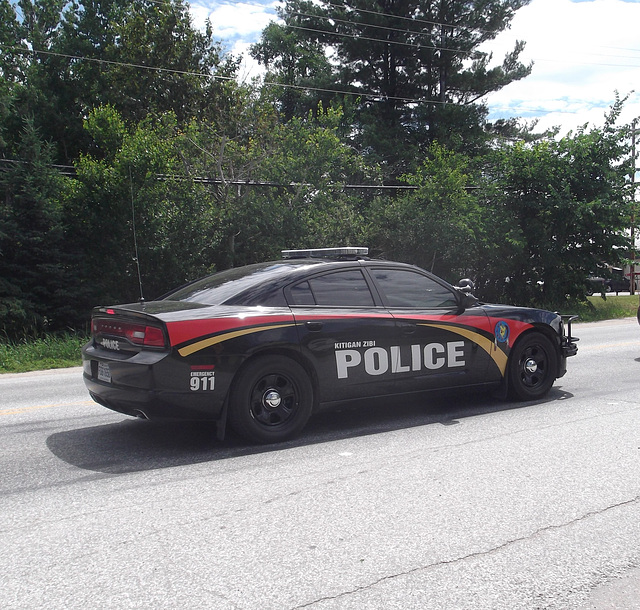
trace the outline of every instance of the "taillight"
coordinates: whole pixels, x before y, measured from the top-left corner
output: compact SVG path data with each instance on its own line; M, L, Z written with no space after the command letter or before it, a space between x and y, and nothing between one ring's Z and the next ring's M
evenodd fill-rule
M164 333L162 328L156 326L133 323L115 319L106 319L98 318L93 320L92 325L92 335L106 335L124 338L136 345L148 347L165 347L166 343Z

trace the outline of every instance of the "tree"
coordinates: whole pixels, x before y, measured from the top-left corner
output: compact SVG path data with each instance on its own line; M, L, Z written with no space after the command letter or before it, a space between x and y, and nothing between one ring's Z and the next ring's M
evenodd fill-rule
M262 40L251 46L251 55L267 68L264 88L279 101L279 109L286 122L295 117L306 117L309 112L315 112L319 104L329 107L336 98L333 68L324 53L322 45L318 41L302 38L297 30L292 30L272 22L263 31Z
M10 152L15 161L5 164L0 176L0 329L7 336L16 337L23 333L64 328L69 312L72 292L67 276L68 260L65 254L64 221L60 202L65 180L52 166L52 147L42 141L32 121L25 121L20 141Z
M157 118L148 118L134 128L128 128L119 113L110 106L93 110L86 123L86 128L95 145L94 154L82 156L76 164L77 179L70 183L65 200L65 207L68 225L68 242L73 249L75 266L73 275L81 280L78 298L87 313L95 304L138 300L140 296L136 255L139 259L144 295L153 298L180 284L209 270L213 245L210 241L211 210L203 189L194 183L185 171L181 148L184 142L175 117L169 113Z
M327 60L333 68L337 89L349 91L359 100L354 136L360 149L370 153L387 167L387 175L396 177L414 166L411 160L421 158L432 141L437 141L451 149L473 153L487 139L482 129L488 111L481 101L487 94L529 74L530 68L517 61L524 45L519 41L500 66L490 68L492 56L477 48L507 27L516 11L530 0L394 0L379 2L371 0L329 1L289 0L280 13L285 25L271 24L264 32L262 42L254 48L254 56L279 71L281 81L293 86L311 86L309 75L319 83L326 82ZM309 55L314 61L293 61L294 38L299 39L304 59ZM310 71L308 65L320 67Z
M480 215L476 194L473 188L476 172L470 159L464 155L450 151L434 142L431 147L427 158L414 174L403 176L403 180L417 188L413 190L399 192L390 199L380 199L374 210L369 239L386 257L419 265L453 282L472 271L477 254L477 233L482 229L479 225Z
M83 129L83 120L93 108L108 104L118 109L126 120L137 122L155 113L173 112L181 124L195 117L212 114L231 103L237 60L223 57L219 43L213 41L211 27L202 33L193 27L187 6L180 0L166 2L119 0L75 0L70 4L61 0L19 0L21 19L17 19L15 9L3 0L0 13L7 16L9 22L0 29L0 41L12 35L16 37L0 64L6 77L10 76L16 83L13 137L17 137L23 117L33 117L44 139L55 143L58 163L71 164L90 142Z
M118 109L126 121L138 122L149 115L173 112L179 123L183 124L212 110L216 112L226 96L226 83L234 78L238 62L230 58L224 59L220 43L213 41L210 23L203 33L193 27L188 6L181 0L160 3L146 0L134 2L106 2L105 12L100 2L84 0L84 6L61 44L73 55L78 47L84 56L104 62L97 65L84 61L74 82L79 89L84 82L91 85L84 98L94 105L109 104ZM83 77L87 70L93 78ZM105 25L108 37L101 33Z
M491 300L504 299L512 303L557 306L567 300L584 298L586 277L604 263L617 264L627 255L629 242L624 230L630 226L630 204L627 183L629 168L628 128L615 126L623 101L618 101L606 116L604 128L587 131L586 126L558 140L548 139L528 145L522 142L500 148L485 169L485 177L493 186L485 191L483 206L484 245L477 270L478 288L481 295Z
M195 163L189 169L216 182L212 188L215 240L222 248L216 257L218 269L279 257L280 249L308 246L353 243L363 235L361 195L343 190L345 184L380 179L363 162L352 148L341 142L338 133L342 117L340 110L320 108L305 118L294 118L286 123L281 122L271 106L263 100L247 98L244 103L236 106L232 117L226 116L217 124L199 124L188 134L194 148L184 154ZM235 125L243 129L229 129Z

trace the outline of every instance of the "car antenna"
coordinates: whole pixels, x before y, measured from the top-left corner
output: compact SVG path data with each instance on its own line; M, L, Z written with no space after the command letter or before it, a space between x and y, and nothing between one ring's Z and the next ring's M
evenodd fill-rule
M143 306L145 302L143 294L143 289L141 272L138 251L137 235L135 217L135 212L133 190L133 185L131 173L131 167L129 166L130 187L131 195L131 203L132 225L134 244L134 260L136 264L138 279L140 294L139 301Z

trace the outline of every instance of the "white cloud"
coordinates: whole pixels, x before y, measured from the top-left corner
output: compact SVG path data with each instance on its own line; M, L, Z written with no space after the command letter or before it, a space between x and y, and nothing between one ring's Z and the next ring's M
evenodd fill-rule
M494 60L498 61L511 49L517 39L526 41L526 47L521 57L524 62L534 61L532 75L491 95L488 99L493 118L517 116L539 118L539 128L562 126L562 133L588 123L592 126L602 126L605 114L615 99L615 90L624 97L640 84L640 41L636 28L640 20L640 3L620 0L592 0L577 2L566 0L534 0L516 13L511 29L501 34L484 48L494 50ZM640 96L634 92L625 105L620 121L629 122L640 113Z
M249 46L259 40L262 32L269 22L277 18L275 8L278 4L277 0L269 0L263 4L255 3L232 3L215 1L205 4L208 0L200 0L201 3L194 3L189 6L194 26L203 30L208 19L211 24L214 38L221 41L226 51L237 57L241 57L242 61L238 75L240 82L247 82L254 78L262 76L265 72L264 68L250 56Z
M197 3L191 4L191 13L196 27L203 29L207 18L211 21L214 37L225 42L240 40L249 43L257 42L262 31L275 16L276 1L263 4L251 3L220 3L216 2L208 5Z

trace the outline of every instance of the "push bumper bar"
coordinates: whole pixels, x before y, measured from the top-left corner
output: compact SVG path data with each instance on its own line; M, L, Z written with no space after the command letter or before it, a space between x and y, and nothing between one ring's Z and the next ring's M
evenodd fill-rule
M572 336L572 322L578 318L578 315L561 315L564 330L561 341L562 354L565 358L576 355L578 351L578 348L576 344L579 340L579 338Z

